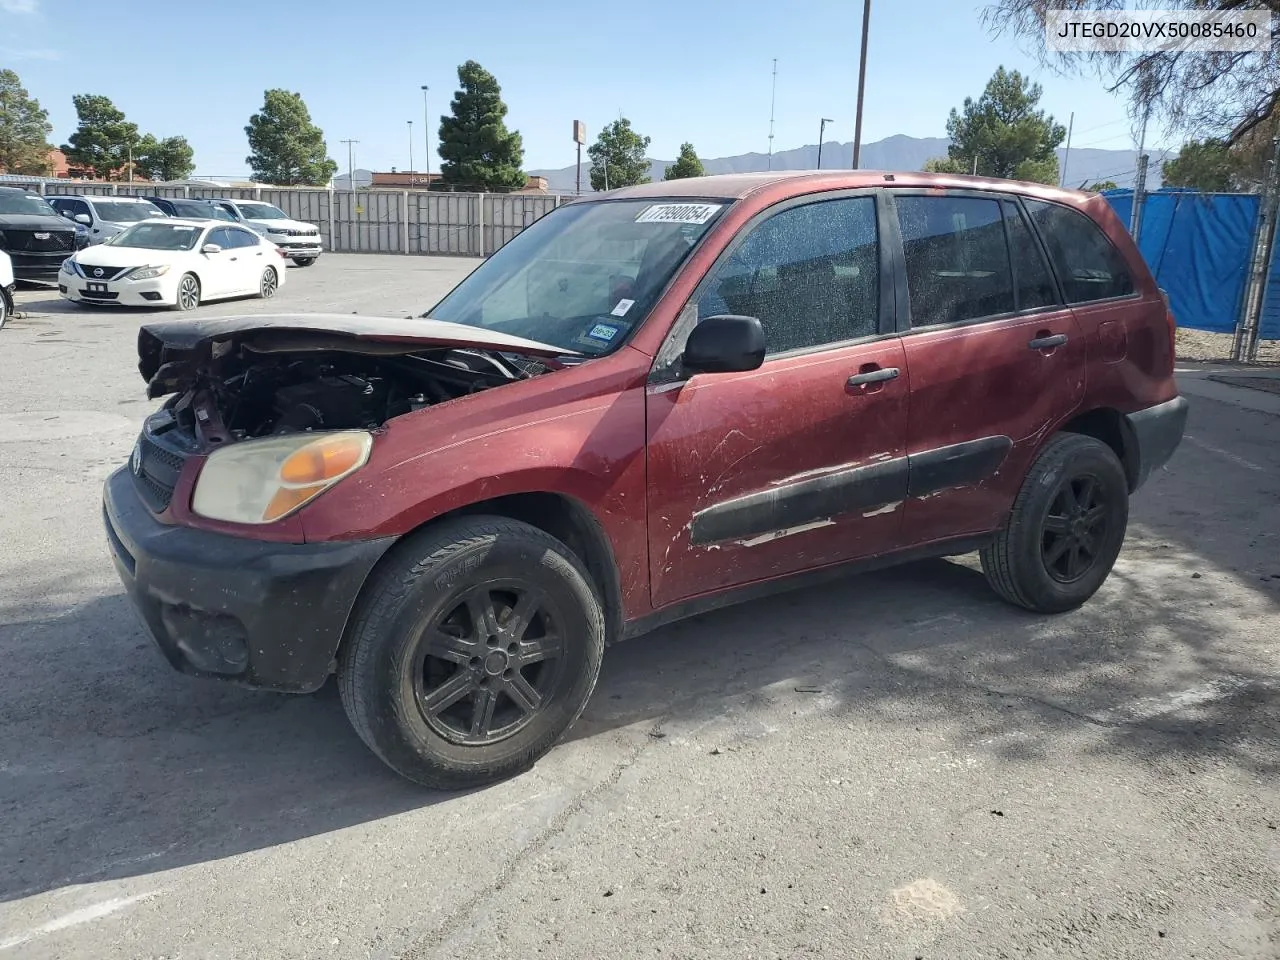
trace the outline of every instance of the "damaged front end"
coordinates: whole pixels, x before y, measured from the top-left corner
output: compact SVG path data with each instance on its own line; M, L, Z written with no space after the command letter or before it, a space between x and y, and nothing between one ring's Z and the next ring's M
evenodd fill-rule
M178 321L144 326L138 335L139 369L147 383L148 398L169 397L161 409L147 419L130 466L143 501L157 514L168 509L188 458L209 456L193 499L194 512L209 518L239 523L268 523L280 519L366 461L374 433L390 420L474 393L556 370L576 359L564 349L472 327L427 319L405 320L319 315L292 317L214 318L202 321ZM249 441L254 443L233 453L230 448Z

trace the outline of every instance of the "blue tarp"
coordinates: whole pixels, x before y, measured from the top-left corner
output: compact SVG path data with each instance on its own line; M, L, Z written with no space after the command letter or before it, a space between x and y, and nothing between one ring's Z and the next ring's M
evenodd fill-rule
M1147 195L1139 246L1159 285L1167 291L1178 324L1189 328L1232 333L1238 319L1248 275L1254 227L1259 207L1259 197L1246 194L1205 194L1194 191L1169 189ZM1269 291L1269 309L1264 309L1261 337L1280 338L1280 269L1273 258L1272 271L1276 279ZM1130 223L1133 195L1128 189L1105 192L1106 197L1126 225Z

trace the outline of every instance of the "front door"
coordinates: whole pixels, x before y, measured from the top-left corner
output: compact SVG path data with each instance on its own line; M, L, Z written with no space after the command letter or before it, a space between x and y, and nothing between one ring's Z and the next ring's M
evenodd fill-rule
M781 206L745 227L699 286L662 355L676 354L693 321L717 314L755 315L765 329L768 354L761 368L743 373L668 376L661 356L647 390L648 518L652 599L655 607L723 589L886 551L897 544L906 485L905 445L908 385L902 346L894 330L891 304L882 303L881 275L891 267L879 241L877 197L865 193Z
M1010 508L1026 469L1047 434L1079 405L1085 386L1085 344L1074 317L1063 301L1039 244L1015 199L976 192L903 192L894 194L907 282L910 330L902 336L913 389L909 429L910 485L905 517L907 542L917 544L986 532L997 526Z
M238 280L235 261L239 252L235 247L236 242L229 228L219 228L211 231L204 242L206 244L215 244L221 248L220 252L203 254L204 264L200 271L200 276L203 299L227 296L235 291Z

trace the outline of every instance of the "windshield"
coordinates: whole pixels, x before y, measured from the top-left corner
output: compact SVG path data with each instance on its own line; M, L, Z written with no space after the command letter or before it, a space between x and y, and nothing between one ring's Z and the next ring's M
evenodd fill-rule
M193 249L204 228L190 225L151 223L137 223L105 242L114 247L136 248L169 251L188 251Z
M0 191L0 215L57 216L56 212L41 196L5 191Z
M647 314L692 247L706 233L726 206L724 202L683 202L655 199L572 203L549 214L511 240L474 271L426 315L430 317L498 331L595 356L604 354L620 345Z
M241 213L246 219L260 219L264 220L289 219L285 213L273 205L262 203L252 203L240 202L238 206Z
M133 223L150 218L166 216L163 212L151 202L127 202L94 200L94 207L99 218L108 222L125 223Z

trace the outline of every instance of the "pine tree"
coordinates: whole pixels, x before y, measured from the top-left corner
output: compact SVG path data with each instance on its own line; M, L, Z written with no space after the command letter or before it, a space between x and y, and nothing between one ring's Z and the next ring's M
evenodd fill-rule
M127 169L131 152L139 143L140 137L137 125L126 120L123 112L118 109L108 97L100 95L80 94L72 97L78 118L78 126L62 149L67 158L69 168L75 174L102 179L117 178Z
M442 160L440 177L445 183L484 190L520 189L528 179L522 170L523 156L522 140L518 131L507 131L504 119L509 110L501 98L501 89L495 77L474 60L469 60L458 67L459 88L451 102L451 115L441 117L438 153Z
M1037 108L1043 89L1016 71L1007 71L1001 65L992 77L979 100L966 97L961 111L951 110L946 132L950 138L949 159L964 172L970 172L975 158L979 175L1057 184L1059 171L1055 149L1065 140L1066 129Z
M681 146L677 160L666 168L664 175L664 181L705 176L705 170L691 143L685 142Z
M596 191L650 182L650 165L645 153L651 141L649 137L640 135L632 129L630 119L620 118L602 129L596 142L587 150L591 160L590 180L592 188Z
M195 168L193 149L184 137L178 136L159 139L149 134L142 137L135 151L135 161L139 170L149 179L159 181L172 181L183 180L189 177Z
M308 109L299 94L282 89L265 90L263 110L252 115L245 130L252 153L246 160L251 169L255 180L280 185L324 186L329 183L338 168L336 162L329 158L323 131L312 122Z
M0 69L0 172L16 174L39 175L48 173L50 168L49 155L52 149L46 138L53 128L47 119L47 113L22 85L17 74L12 70Z

